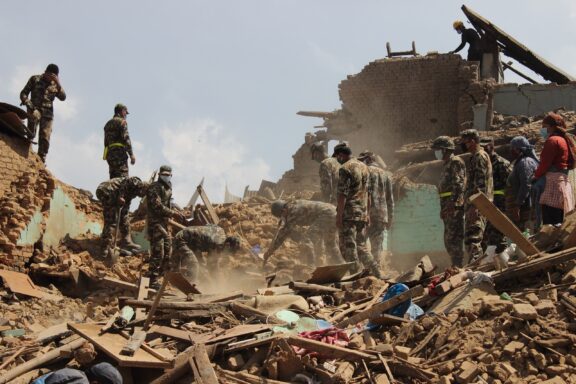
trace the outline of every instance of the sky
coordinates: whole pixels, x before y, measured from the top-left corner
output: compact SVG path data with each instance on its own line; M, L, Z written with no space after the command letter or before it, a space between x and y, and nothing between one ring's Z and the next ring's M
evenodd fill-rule
M407 50L414 39L418 53L447 52L459 45L459 37L452 29L453 20L465 19L459 1L293 0L173 0L169 1L127 0L119 1L29 0L25 1L3 1L0 5L0 32L3 37L3 58L0 62L0 101L19 104L19 93L30 75L41 73L50 62L60 65L60 81L69 96L65 102L55 101L55 120L47 165L54 175L66 183L92 191L108 176L107 165L102 159L104 124L112 117L114 104L121 102L129 108L128 125L137 160L130 173L145 179L162 164L172 165L175 202L185 205L202 177L206 177L205 188L213 201L222 201L226 184L235 195L242 195L245 185L257 190L262 179L275 181L292 166L292 155L303 142L305 134L322 121L295 115L298 110L332 111L339 108L338 85L346 76L360 72L365 65L386 55L386 42L390 42L393 50ZM576 76L576 2L572 0L529 0L517 1L473 0L466 4L537 53L567 72Z

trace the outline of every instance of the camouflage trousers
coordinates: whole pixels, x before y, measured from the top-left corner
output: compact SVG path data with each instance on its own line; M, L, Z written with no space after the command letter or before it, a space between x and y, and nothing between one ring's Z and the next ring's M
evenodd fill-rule
M337 263L341 260L340 251L338 247L338 241L337 228L335 224L335 220L333 216L320 216L311 223L303 239L302 244L308 251L309 256L309 265L321 266L327 263Z
M339 233L340 249L342 256L346 262L352 262L356 263L356 270L362 266L370 271L375 277L380 278L381 274L377 264L367 247L367 223L360 221L353 221L345 220Z
M118 219L118 213L120 207L112 205L113 206L103 205L103 211L104 225L101 236L101 242L102 252L106 252L106 250L112 247ZM119 233L117 242L127 237L130 232L128 216L129 211L127 207L123 207L120 212Z
M190 280L193 283L197 282L199 274L199 269L200 267L198 259L195 254L185 241L176 236L174 240L174 248L170 260L170 271L177 272L181 272L183 276Z
M381 221L371 222L367 230L367 236L370 241L370 250L373 257L377 264L380 265L383 248L383 244L386 230L385 223Z
M150 255L148 275L151 285L158 285L157 281L160 276L162 276L165 271L166 265L169 261L172 250L172 239L167 227L164 223L152 223L148 222L148 236L150 244Z
M464 213L462 209L455 209L454 216L443 219L444 225L444 243L446 250L450 257L453 266L462 267L464 260Z
M38 154L44 163L49 149L51 133L52 133L53 119L42 116L39 120L33 117L32 113L29 113L28 122L28 128L35 138L37 129L39 125Z
M109 150L106 158L109 168L109 175L110 179L118 177L129 177L128 156L124 148L116 148L114 147Z
M487 222L483 241L484 249L490 245L496 245L496 254L503 252L507 247L506 237L489 222ZM500 211L505 212L505 196L495 196L493 203Z
M483 254L482 242L486 226L486 219L478 213L478 217L474 220L465 220L465 244L466 252L469 258L468 263L482 256Z

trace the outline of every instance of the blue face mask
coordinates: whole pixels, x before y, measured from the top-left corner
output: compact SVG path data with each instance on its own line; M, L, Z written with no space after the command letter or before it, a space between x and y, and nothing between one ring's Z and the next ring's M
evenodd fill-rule
M548 132L547 128L540 128L540 134L542 138L547 139L548 137Z

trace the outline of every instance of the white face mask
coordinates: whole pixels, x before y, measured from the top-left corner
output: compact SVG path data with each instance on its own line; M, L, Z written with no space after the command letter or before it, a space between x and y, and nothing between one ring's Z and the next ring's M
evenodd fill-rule
M437 160L442 160L444 156L442 150L435 150L434 153Z
M160 175L159 178L160 180L169 185L171 181L171 176L167 175Z

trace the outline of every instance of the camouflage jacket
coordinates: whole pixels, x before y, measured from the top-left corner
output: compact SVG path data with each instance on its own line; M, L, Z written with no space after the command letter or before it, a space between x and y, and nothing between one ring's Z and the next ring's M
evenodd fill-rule
M115 115L114 117L107 122L104 128L104 147L108 147L109 151L120 151L128 153L130 156L133 154L132 149L131 142L128 131L127 124L126 120L119 115ZM112 144L122 144L122 146L115 146L109 147Z
M354 158L352 158L342 165L339 171L338 194L345 196L345 202L344 209L342 213L342 219L350 221L362 221L366 222L368 218L367 214L368 202L368 182L369 176L368 167L363 163Z
M53 119L53 102L56 97L64 102L66 95L56 78L46 74L31 76L27 83L20 93L20 100L30 108L39 110L44 118ZM30 93L30 100L27 98Z
M152 183L148 189L146 194L147 214L148 222L165 222L173 214L173 210L171 208L171 202L172 188L159 180Z
M336 221L336 209L334 205L323 202L303 200L295 200L286 204L286 214L280 219L278 231L274 239L269 248L269 252L274 252L290 236L297 226L305 226L310 225L313 221L322 220L335 226Z
M441 207L442 209L447 202L453 202L455 207L464 207L464 194L466 186L466 167L464 162L460 157L452 155L450 159L444 162L440 177L439 185L437 186L440 197Z
M394 212L394 203L391 178L389 173L376 165L368 165L369 175L368 192L370 196L371 202L369 214L371 223L375 223L379 222L384 223L392 223Z
M178 232L174 238L174 242L175 246L186 246L193 251L207 252L213 250L218 246L224 244L226 237L224 230L220 227L216 225L206 225L204 226L198 226L188 227Z
M483 192L492 202L493 198L493 177L492 166L489 155L481 147L476 152L471 154L468 165L468 176L465 196L466 204L469 203L468 199L473 195L479 192Z
M337 188L339 176L339 171L340 165L337 160L333 157L329 157L321 161L319 171L321 192L323 201L332 203L336 205L337 197Z
M111 206L115 207L119 206L119 199L122 198L126 201L124 205L130 204L131 200L137 196L137 192L131 188L131 183L127 182L128 178L121 177L115 178L100 183L96 190L96 195L99 201L105 206Z
M493 176L493 188L496 195L496 191L504 191L506 187L508 178L512 170L512 167L510 162L504 158L495 153L490 156L492 166Z

